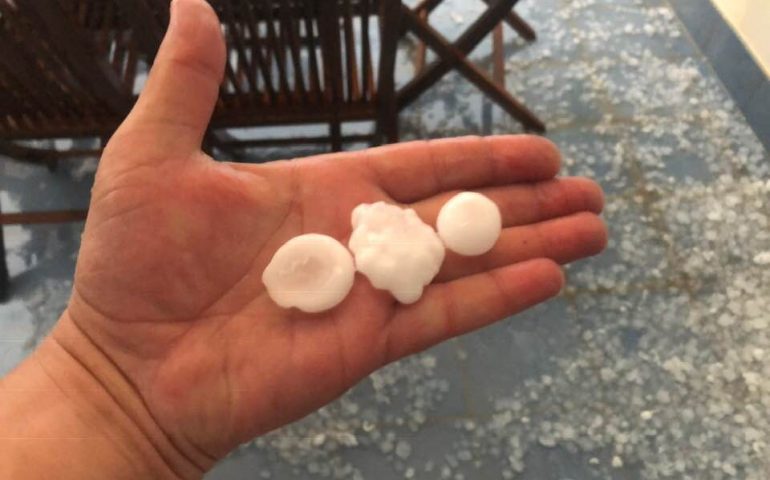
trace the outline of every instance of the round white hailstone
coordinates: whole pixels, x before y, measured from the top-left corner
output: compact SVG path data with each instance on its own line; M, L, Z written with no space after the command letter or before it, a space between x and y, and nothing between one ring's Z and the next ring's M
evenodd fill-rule
M412 209L403 209L398 206L382 202L371 204L361 204L354 209L351 216L353 231L348 244L355 257L355 263L357 270L366 276L375 288L387 290L400 302L406 304L416 302L422 295L424 286L430 283L439 270L445 254L444 246L435 231L421 220Z
M485 254L493 247L500 235L502 228L502 221L499 209L495 203L484 195L474 192L463 192L454 196L441 208L437 220L437 231L447 248L459 254L468 256Z
M338 304L346 297L353 285L355 270L352 255L341 243L329 236L318 234L306 234L292 238L279 248L263 272L262 279L271 298L278 305L285 308L295 307L307 313L315 313L330 309Z

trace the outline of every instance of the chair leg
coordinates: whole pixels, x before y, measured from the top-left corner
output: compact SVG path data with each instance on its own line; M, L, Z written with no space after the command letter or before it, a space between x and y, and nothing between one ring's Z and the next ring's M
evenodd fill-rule
M10 282L6 259L6 253L5 249L3 228L0 224L0 253L2 256L0 259L0 302L6 299L8 295L9 285Z
M10 280L5 257L5 253L4 248L2 252L3 256L2 261L0 261L0 302L5 301L8 297L9 290L10 284Z
M333 152L338 152L342 150L341 125L340 121L337 118L330 123L330 130L331 148Z
M420 74L423 70L425 66L427 52L427 48L426 43L420 40L415 50L414 63L414 68L415 74ZM428 10L420 10L418 14L423 21L427 21L428 15Z
M397 143L399 140L398 112L394 104L392 108L388 108L388 110L384 116L383 121L383 133L386 143Z
M522 18L516 13L512 11L506 18L506 22L524 39L531 42L536 40L537 36L535 30Z
M498 24L493 31L493 64L492 79L499 87L505 87L504 58L504 47L503 28L502 24Z
M530 42L535 41L537 37L534 29L522 18L514 11L512 10L506 15L505 20L508 25L518 33L521 37ZM488 5L492 4L492 0L483 0Z

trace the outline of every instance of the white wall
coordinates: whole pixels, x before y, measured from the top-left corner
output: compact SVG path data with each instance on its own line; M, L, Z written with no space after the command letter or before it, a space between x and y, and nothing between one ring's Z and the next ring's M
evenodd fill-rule
M768 76L770 76L770 0L712 0L727 21L733 28Z

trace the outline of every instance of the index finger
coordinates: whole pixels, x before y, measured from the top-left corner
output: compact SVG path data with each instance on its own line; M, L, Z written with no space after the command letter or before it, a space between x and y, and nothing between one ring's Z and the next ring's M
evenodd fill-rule
M481 188L487 186L547 180L556 176L560 166L560 155L556 145L543 137L528 135L502 135L485 137L471 136L445 139L409 142L374 148L366 151L368 167L379 186L396 201L404 203L413 202L448 190Z

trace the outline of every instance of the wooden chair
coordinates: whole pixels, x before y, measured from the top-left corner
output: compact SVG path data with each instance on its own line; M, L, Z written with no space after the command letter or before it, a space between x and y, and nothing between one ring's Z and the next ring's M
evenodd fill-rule
M237 157L247 148L273 145L329 143L332 150L340 150L345 142L393 142L398 140L397 117L394 95L394 69L398 35L398 0L210 0L220 17L227 44L226 74L204 147ZM105 143L133 105L143 71L151 64L168 22L169 0L0 0L0 153L19 160L47 165L52 170L62 158L98 156ZM328 124L327 135L241 140L227 133L230 128L313 123ZM80 220L86 212L59 211L0 215L0 225ZM95 138L96 148L61 150L34 141L58 138ZM375 126L372 134L343 135L342 124L349 121L373 121ZM4 254L0 266L0 291L8 280Z
M221 18L228 47L226 75L211 126L210 147L240 148L276 144L329 142L335 151L346 141L396 141L393 101L393 74L398 31L392 17L397 11L395 1L361 0L210 0ZM63 152L33 147L19 142L26 139L96 137L106 141L133 104L138 74L152 61L168 22L168 0L36 0L32 2L0 0L0 152L23 160L49 163L56 158L93 155L99 150ZM310 123L329 124L329 134L325 136L243 142L218 134L227 128ZM340 132L343 121L375 120L376 127L373 135L346 137ZM379 65L374 69L374 30L379 30ZM379 19L378 25L371 25L373 18Z
M429 14L442 0L424 0L413 10L396 0L209 0L220 16L228 48L226 74L204 147L237 158L247 148L275 145L329 143L332 150L340 150L344 142L393 142L398 140L398 113L452 68L459 71L529 130L544 131L543 123L506 91L503 84L502 34L500 22L505 21L524 37L533 40L535 32L511 11L517 0L484 0L490 7L452 44L426 22ZM0 0L0 154L56 168L58 159L96 156L134 103L142 75L154 58L167 24L169 0ZM394 89L394 66L398 40L407 30L422 40L422 60L417 75L396 93ZM322 123L329 126L327 135L241 140L227 132L231 128ZM81 220L86 216L84 211L0 214L0 225ZM496 26L493 80L466 59L466 55ZM96 147L59 150L33 141L58 138L95 138ZM371 120L376 125L372 134L342 135L343 122ZM426 66L424 60L425 46L435 50L440 59ZM0 291L7 280L4 254L0 266Z
M506 89L504 83L503 21L509 25L525 39L531 41L537 38L534 30L512 10L518 0L483 0L488 7L453 44L429 24L428 16L443 0L424 0L411 9L404 5L400 7L402 33L409 32L417 36L419 40L415 61L416 75L396 93L396 99L399 110L405 108L447 73L454 69L477 87L489 98L521 123L527 130L542 133L546 130L544 123L525 106L511 95ZM467 56L489 33L493 33L493 53L492 78L468 60ZM426 48L433 49L439 58L430 64L425 65Z

